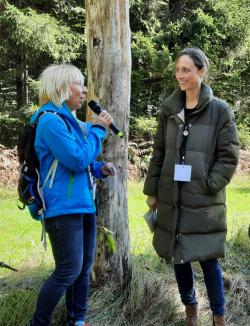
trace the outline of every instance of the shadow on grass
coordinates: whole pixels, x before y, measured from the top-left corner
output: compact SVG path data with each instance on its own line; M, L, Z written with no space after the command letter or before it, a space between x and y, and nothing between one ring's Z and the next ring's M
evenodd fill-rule
M223 262L223 266L224 270L228 271L231 273L240 273L246 275L250 278L250 240L248 236L248 226L243 226L235 233L231 239L226 242L226 256Z
M30 269L27 271L21 268L18 272L8 272L4 276L0 278L0 316L1 326L12 326L14 325L25 326L28 321L31 317L34 310L37 296L37 294L43 281L45 280L49 273L48 269L43 268L39 266L39 269Z
M241 227L235 234L226 244L227 252L225 259L223 261L222 266L224 273L224 283L226 295L226 312L227 310L226 320L228 325L243 325L241 326L249 325L250 315L250 245L250 241L246 227Z
M172 268L167 265L155 256L145 254L131 255L132 261L132 279L126 290L122 289L110 282L102 286L91 285L89 304L88 322L93 326L182 326L183 310L177 298L177 289ZM41 286L50 273L51 269L40 266L26 271L24 267L17 273L9 273L0 279L0 314L1 326L24 326L31 317L35 308L36 299ZM223 263L223 268L228 284L226 288L227 308L227 322L232 326L237 320L237 325L246 325L250 313L249 264L248 238L245 238L245 229L241 233L237 233L233 239L227 242L228 251L227 256ZM66 326L66 312L63 298L58 305L53 316L52 326ZM210 311L201 314L201 322L210 321ZM198 278L197 285L201 285L203 281Z
M88 322L93 326L121 326L127 325L140 326L145 325L150 326L157 325L161 326L168 325L183 325L179 323L176 324L177 314L173 284L170 281L172 276L168 277L168 269L158 259L158 264L154 265L149 262L147 256L141 255L139 256L132 256L132 275L131 282L125 290L111 283L100 286L96 286L92 284L90 293L89 304ZM52 271L47 268L39 267L25 271L25 268L16 273L7 273L4 277L0 278L0 314L1 326L25 326L30 319L34 311L38 293L43 283ZM52 326L62 326L66 325L66 315L64 301L63 297L53 315Z

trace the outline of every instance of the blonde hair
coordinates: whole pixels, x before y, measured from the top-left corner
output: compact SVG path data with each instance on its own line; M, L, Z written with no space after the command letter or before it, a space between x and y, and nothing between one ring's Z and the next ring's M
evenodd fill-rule
M44 70L40 76L39 99L39 105L43 105L50 101L52 101L56 106L60 107L64 101L68 100L71 95L70 87L73 82L79 81L84 85L84 77L81 72L78 68L71 64L54 64L49 66Z

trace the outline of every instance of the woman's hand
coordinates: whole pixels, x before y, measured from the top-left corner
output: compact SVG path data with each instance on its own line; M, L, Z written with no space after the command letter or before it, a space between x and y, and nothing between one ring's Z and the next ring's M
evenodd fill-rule
M105 176L114 176L116 173L115 168L113 164L114 163L109 162L105 164L101 167L101 173Z
M113 118L112 117L106 110L102 110L100 114L96 117L95 123L102 126L106 128L113 122Z
M157 197L153 196L148 196L147 200L146 201L146 202L150 209L154 211L156 210L158 205L158 201Z

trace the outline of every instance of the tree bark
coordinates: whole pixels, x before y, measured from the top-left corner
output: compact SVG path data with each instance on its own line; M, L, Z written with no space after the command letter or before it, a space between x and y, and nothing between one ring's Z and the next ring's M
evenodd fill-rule
M121 139L110 132L107 138L104 142L103 159L114 163L116 170L116 176L102 180L98 187L98 215L99 235L97 245L96 262L93 269L96 283L100 283L108 280L123 285L129 280L131 271L130 262L129 228L128 219L127 196L128 160L128 124L130 105L131 52L129 18L129 0L100 0L96 1L86 0L86 24L87 46L88 88L88 99L97 101L112 114L115 122L125 133L125 137ZM108 245L107 233L103 227L113 232L117 249L115 253ZM87 111L87 120L93 120L94 116L92 112Z

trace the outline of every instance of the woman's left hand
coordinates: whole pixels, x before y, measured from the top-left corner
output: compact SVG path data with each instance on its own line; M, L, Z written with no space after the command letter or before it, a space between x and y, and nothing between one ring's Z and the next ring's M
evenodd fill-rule
M113 164L114 163L109 162L107 163L106 163L103 165L101 169L101 173L105 176L114 176L116 173L115 168Z

